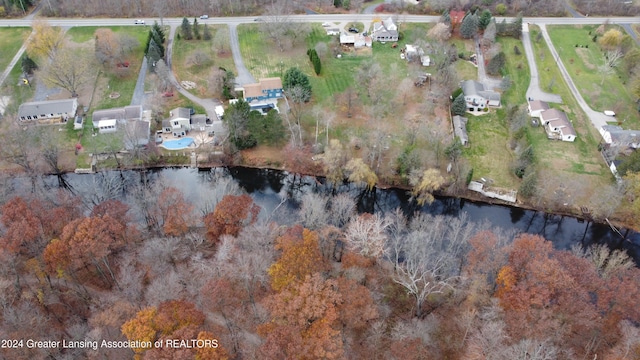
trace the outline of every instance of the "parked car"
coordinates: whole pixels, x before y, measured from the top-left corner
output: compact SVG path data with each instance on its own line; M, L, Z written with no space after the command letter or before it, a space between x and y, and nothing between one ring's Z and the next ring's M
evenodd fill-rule
M140 19L136 19L138 20L135 20L135 24L139 24L143 25L145 24L145 20Z
M354 27L350 27L348 30L348 31L353 33L357 33L359 32L357 28Z
M322 26L325 27L330 27L331 25L330 23L326 22L322 23Z
M201 14L200 19L207 19L210 17L207 15L202 15Z

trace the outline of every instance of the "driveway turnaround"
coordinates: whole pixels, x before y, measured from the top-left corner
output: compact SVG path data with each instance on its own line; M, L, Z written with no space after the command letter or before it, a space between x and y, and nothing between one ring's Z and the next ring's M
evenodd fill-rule
M562 99L559 95L547 93L541 90L539 82L539 77L537 67L535 60L535 55L532 46L530 37L529 28L527 23L523 23L522 38L524 50L529 64L530 74L530 83L526 93L527 100L530 99L556 103L562 103Z

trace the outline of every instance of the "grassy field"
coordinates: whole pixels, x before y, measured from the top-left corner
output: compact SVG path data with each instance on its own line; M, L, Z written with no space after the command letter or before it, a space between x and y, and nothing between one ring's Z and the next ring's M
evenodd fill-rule
M183 80L196 82L197 88L188 90L194 94L201 97L209 97L213 94L209 91L208 79L213 69L222 68L233 71L235 75L237 72L232 56L228 36L225 54L219 54L213 47L212 41L200 40L191 40L175 39L173 46L173 69L178 81L183 81ZM201 52L206 56L206 60L194 65L193 57L197 50ZM226 28L226 25L208 25L213 38L222 27ZM199 33L203 33L204 25L198 25L201 29Z
M126 59L130 64L129 69L125 70L121 73L114 69L108 68L101 68L100 77L97 83L98 87L93 90L95 96L92 100L91 111L101 109L124 106L130 104L137 80L139 70L142 64L144 47L149 29L147 26L136 27L124 26L119 27L109 27L114 33L128 35L134 38L138 41L138 45ZM95 31L100 27L73 27L67 33L67 37L74 42L86 46L91 47ZM108 95L115 92L120 93L119 97L115 99L111 99Z
M31 32L30 28L19 28L4 28L0 29L0 73L3 72L16 54ZM17 66L19 67L20 63L18 62Z
M540 29L535 26L530 26L533 48L540 78L540 85L543 90L559 94L562 98L564 104L550 104L564 111L572 122L578 136L574 143L548 140L542 128L530 128L527 136L534 147L538 166L541 175L557 184L574 184L573 188L580 191L574 195L576 202L586 203L590 194L603 184L610 183L613 178L601 157L597 149L601 137L578 105L562 78L559 70L544 40L534 41Z
M611 110L615 111L619 120L624 122L624 126L630 128L640 128L640 115L636 109L635 98L626 82L628 76L622 73L621 66L610 75L603 76L599 68L603 63L603 53L597 43L591 40L598 26L594 25L587 26L547 26L548 32L565 66L582 95L589 104L591 108L597 111Z
M523 52L521 41L510 38L499 38L498 41L506 55L507 61L505 69L505 75L510 77L512 84L508 91L501 93L502 108L494 110L485 115L479 116L468 115L467 129L469 134L469 147L464 149L465 156L474 170L474 178L492 179L494 186L512 189L518 189L520 180L512 174L511 167L515 155L509 147L509 127L506 117L506 107L513 105L519 105L524 103L526 98L525 94L530 81L529 67ZM477 68L468 62L459 60L455 63L457 69L464 68L458 72L460 79L477 79ZM456 40L457 49L466 49L473 46L471 41ZM521 55L515 55L514 46L518 46L521 51ZM473 71L470 75L465 68L470 65Z

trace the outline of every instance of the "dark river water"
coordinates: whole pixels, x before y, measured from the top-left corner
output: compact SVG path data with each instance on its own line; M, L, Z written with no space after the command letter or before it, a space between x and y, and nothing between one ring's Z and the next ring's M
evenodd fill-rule
M640 234L626 229L618 229L625 239L605 224L593 223L570 217L547 214L542 212L447 197L436 197L436 201L430 205L417 207L405 190L397 189L376 189L372 191L365 191L355 186L346 184L338 187L327 186L322 178L294 175L282 171L236 167L228 169L219 168L212 171L229 173L251 196L257 204L268 210L275 208L283 198L288 199L287 206L295 208L303 194L310 191L328 194L333 194L347 192L357 199L358 210L362 212L377 212L384 213L400 207L408 216L416 211L453 216L466 212L470 221L479 222L486 221L495 226L540 235L553 242L556 248L567 249L576 244L587 246L594 243L605 243L614 248L624 248L640 265ZM210 171L181 168L144 171L126 171L116 174L123 180L123 196L128 187L144 178L151 181L160 176L169 179L186 191L186 198L197 199L199 191L205 191L212 178ZM80 192L95 183L97 177L105 176L100 173L88 175L67 174L63 175L66 185L75 192ZM44 180L50 188L60 186L57 177L51 176Z

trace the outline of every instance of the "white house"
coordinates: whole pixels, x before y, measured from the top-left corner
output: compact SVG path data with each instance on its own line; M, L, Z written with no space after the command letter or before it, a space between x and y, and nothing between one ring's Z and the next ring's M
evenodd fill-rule
M492 90L487 90L482 83L472 80L461 81L461 88L462 88L468 111L481 111L488 107L499 107L501 103L501 98L500 94Z
M541 112L549 109L549 107L548 103L538 100L532 100L528 101L528 111L530 116L533 117L540 118L540 116Z
M540 113L540 118L542 125L544 125L547 132L548 138L571 142L575 141L576 137L576 133L571 123L564 112L556 109L548 109Z
M373 22L373 30L371 36L374 41L384 42L389 41L398 41L398 30L397 26L393 21L392 17L387 18L389 19Z
M94 111L92 117L93 127L98 130L98 132L102 134L107 133L112 133L117 131L119 125L122 126L128 121L140 121L142 118L142 106L138 105L126 106L126 107L106 109Z
M640 130L624 130L622 127L614 125L604 125L599 130L605 142L610 145L626 147L636 149L640 148Z
M75 116L78 105L78 101L76 97L71 99L54 100L31 102L21 104L18 111L18 117L21 121L26 122L37 121L38 123L45 124L62 123Z
M163 120L162 125L164 133L172 133L174 137L178 137L185 136L187 132L191 129L190 121L191 115L191 110L187 108L180 107L174 109L170 111L168 119Z

